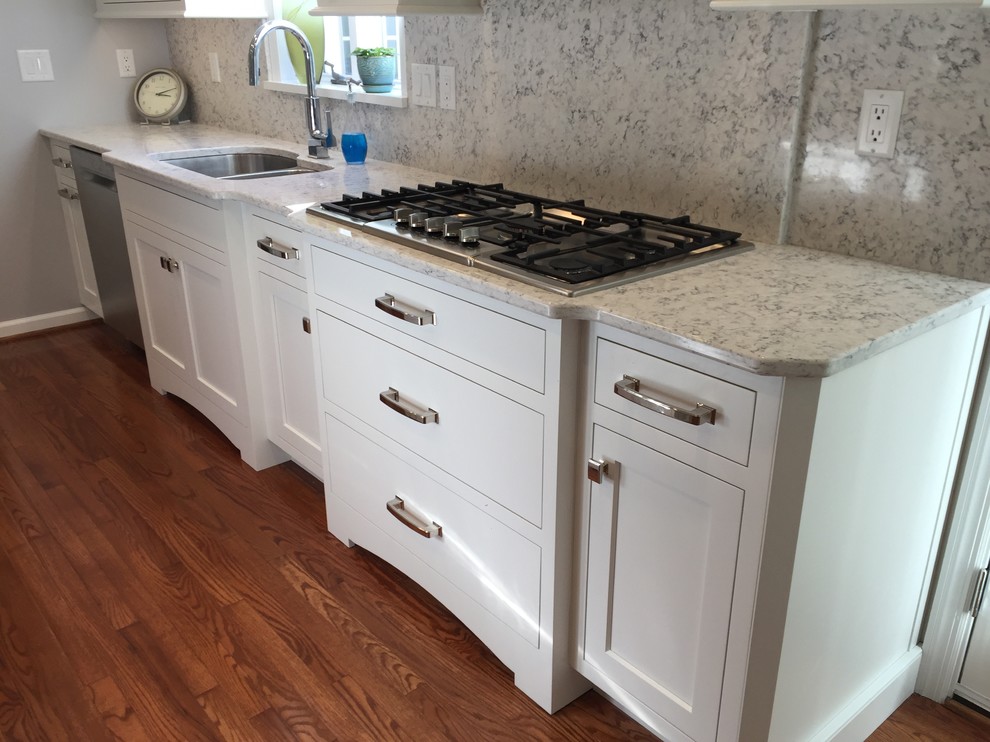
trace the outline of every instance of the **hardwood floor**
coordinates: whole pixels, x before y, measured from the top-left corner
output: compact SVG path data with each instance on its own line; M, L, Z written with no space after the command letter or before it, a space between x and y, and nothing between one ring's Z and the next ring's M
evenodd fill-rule
M150 389L142 355L99 324L0 343L0 736L5 740L177 740L597 740L648 740L652 736L593 691L551 717L513 687L511 674L450 613L398 571L360 549L348 549L326 533L320 483L291 464L256 473L240 461L237 451L191 407ZM876 741L990 739L976 722L937 705L912 699L870 739Z

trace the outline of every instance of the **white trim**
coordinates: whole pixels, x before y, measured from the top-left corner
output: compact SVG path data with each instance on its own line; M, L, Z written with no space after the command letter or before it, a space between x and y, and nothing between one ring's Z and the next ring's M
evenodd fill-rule
M83 322L93 319L97 319L98 315L81 306L76 308L39 315L0 322L0 338L12 337L25 334Z
M388 93L374 94L361 92L359 88L354 90L354 101L361 103L367 103L391 107L404 108L408 107L408 98L400 87L394 87L392 92ZM281 82L269 80L262 83L265 89L294 94L306 95L306 88L305 84ZM317 85L317 97L340 100L347 100L347 90L345 86L335 86Z
M896 661L870 685L848 703L810 742L859 742L865 739L887 719L912 693L922 659L922 649L916 646L909 650Z
M990 458L986 455L990 448L990 389L988 383L990 360L990 348L985 348L981 377L973 410L972 430L961 460L961 469L954 506L950 514L942 564L939 571L927 628L923 639L924 653L916 689L919 694L941 703L954 692L971 632L973 620L968 612L975 572L990 562Z

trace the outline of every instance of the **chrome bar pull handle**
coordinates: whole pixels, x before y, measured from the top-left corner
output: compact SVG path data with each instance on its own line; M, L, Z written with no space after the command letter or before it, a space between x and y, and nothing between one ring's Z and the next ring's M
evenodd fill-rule
M287 260L299 260L299 250L293 247L281 245L270 238L266 236L256 242L258 248L276 257Z
M400 497L395 497L386 504L387 511L403 524L425 538L438 537L442 537L442 527L435 522L427 523L421 520L406 510L404 501Z
M587 476L589 480L597 484L601 484L605 479L611 477L613 468L608 460L604 459L589 459L587 463Z
M72 191L67 188L58 188L57 193L61 198L69 200L78 200L78 193Z
M302 317L302 323L303 331L308 334L311 334L312 331L310 318L306 317Z
M970 607L970 614L973 618L977 618L981 609L987 584L988 573L988 569L984 568L977 573L976 584L974 589Z
M180 263L174 259L168 258L166 264L167 270L171 273L179 271Z
M379 394L380 401L388 407L402 415L421 424L438 423L438 413L434 410L430 408L420 408L400 399L399 391L389 386L388 390Z
M623 374L623 379L614 384L614 393L623 398L645 408L671 418L696 426L704 424L715 424L716 409L698 402L693 410L680 408L673 404L644 394L640 390L640 379Z
M386 293L381 297L375 299L375 306L382 311L389 315L418 326L436 324L436 317L435 313L427 309L403 308L399 306L400 303L391 295Z
M54 157L51 161L54 166L71 170L72 166L71 161L67 161L60 157Z

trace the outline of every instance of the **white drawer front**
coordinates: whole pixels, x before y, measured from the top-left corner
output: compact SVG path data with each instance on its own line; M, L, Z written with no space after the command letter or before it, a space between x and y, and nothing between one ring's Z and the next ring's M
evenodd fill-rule
M198 201L136 180L118 173L117 182L122 208L139 214L178 233L194 239L222 253L226 254L226 229L224 219L219 207L209 206Z
M543 415L328 315L320 312L318 318L323 374L323 392L326 398L402 445L533 524L541 527L543 471ZM437 422L420 423L387 406L379 396L391 388L397 391L399 404L437 412Z
M255 214L251 214L247 221L247 249L261 260L305 278L306 272L302 252L302 237L301 232Z
M432 345L540 392L544 390L545 355L546 337L543 329L401 278L317 247L312 253L316 292L322 296L388 325ZM424 316L424 324L418 325L386 313L375 302L387 296L394 298L394 309Z
M756 396L756 392L725 381L598 337L595 376L595 402L707 450L743 465L748 464ZM640 380L639 392L647 397L688 410L693 410L697 402L715 409L714 423L693 424L667 416L622 397L615 391L615 384L622 381L625 375Z
M52 141L50 147L53 165L60 171L64 171L74 178L74 171L71 166L71 154L68 146L61 143Z
M535 646L539 646L540 574L541 553L539 547L398 459L328 414L327 433L330 467L328 490L348 503L366 518L442 575ZM386 504L396 497L402 498L407 514L427 524L437 523L442 529L441 535L424 538L386 510Z

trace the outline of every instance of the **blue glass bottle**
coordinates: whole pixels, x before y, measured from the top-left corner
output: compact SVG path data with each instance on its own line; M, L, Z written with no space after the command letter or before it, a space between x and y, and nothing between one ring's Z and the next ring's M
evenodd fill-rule
M350 164L360 164L365 162L367 151L367 140L364 134L359 132L346 132L341 135L340 144L345 161Z

